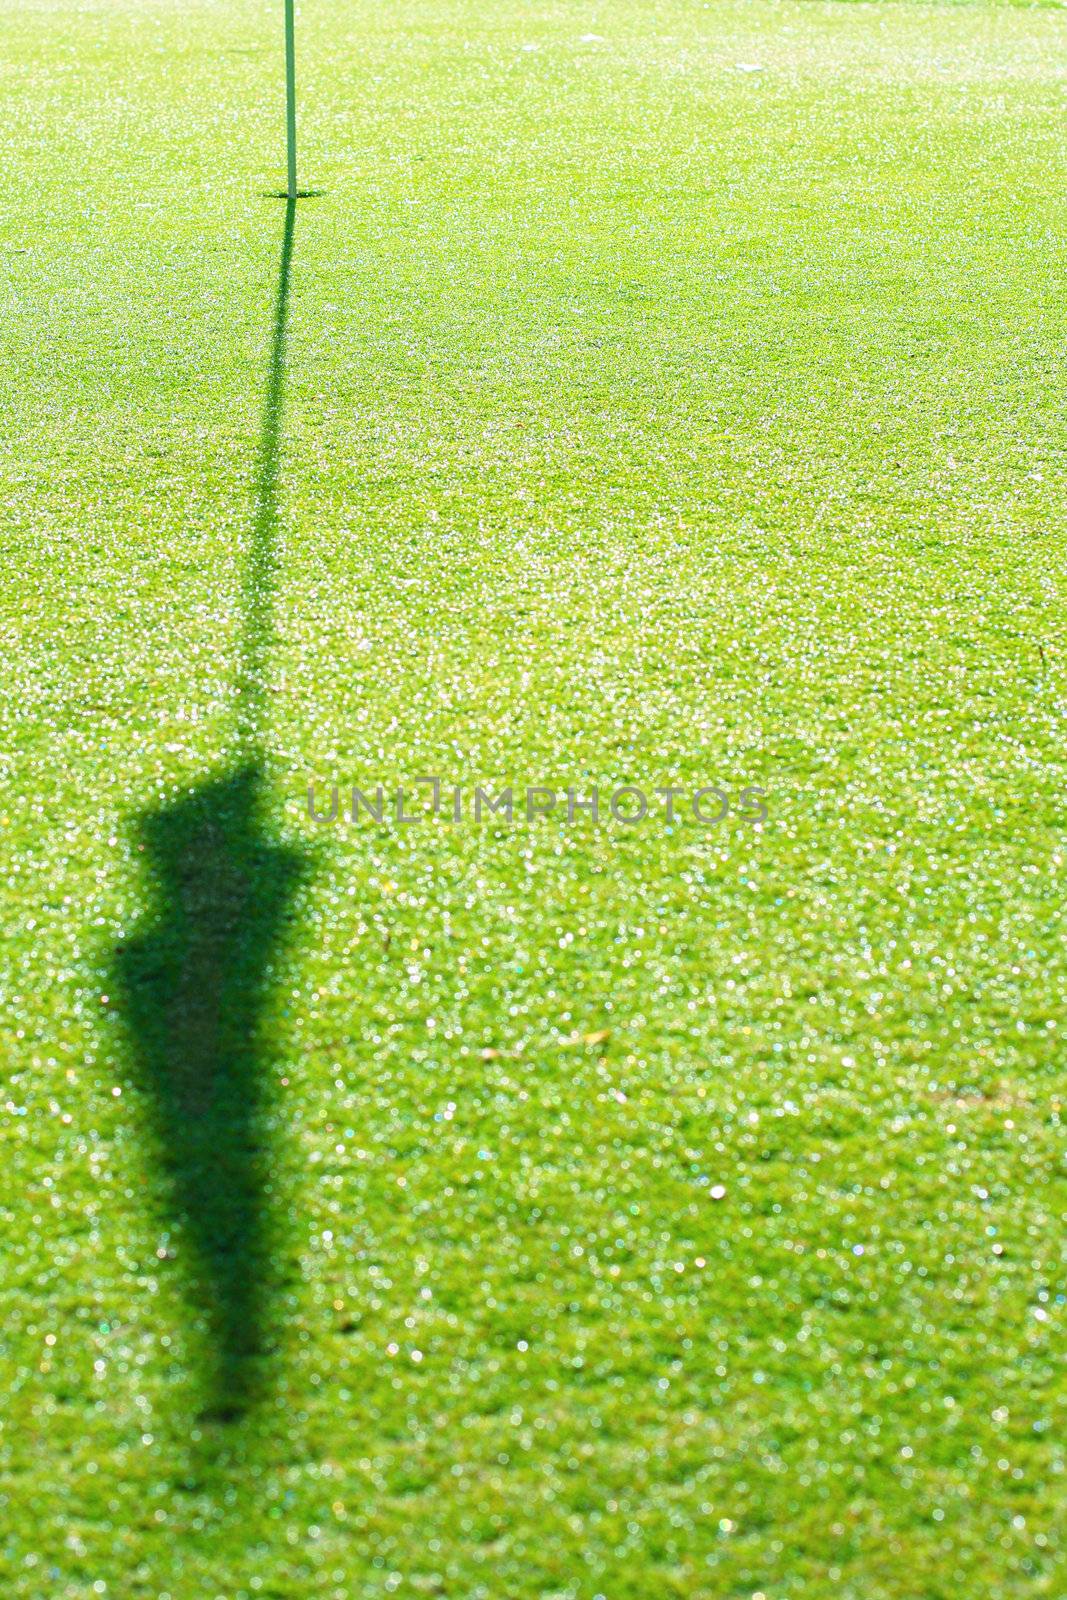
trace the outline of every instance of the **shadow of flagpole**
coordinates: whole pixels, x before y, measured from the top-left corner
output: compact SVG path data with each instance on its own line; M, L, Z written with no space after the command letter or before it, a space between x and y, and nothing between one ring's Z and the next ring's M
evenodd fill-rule
M279 463L296 205L291 199L286 209L254 490L252 530L243 575L234 744L228 764L170 803L142 814L135 822L149 883L152 906L145 925L115 951L116 992L129 1033L136 1081L148 1110L187 1278L188 1293L209 1335L205 1415L221 1422L236 1419L265 1391L277 1261L272 1239L268 1132L272 1076L263 1016L295 889L306 871L306 858L278 838L269 820L264 765L269 665L274 639L273 604L277 556Z
M290 281L295 229L296 199L287 199L278 276L268 380L263 409L254 493L254 519L242 590L242 627L237 685L238 717L238 746L249 758L260 762L266 722L267 670L273 639L273 597L278 521L277 494L289 311Z

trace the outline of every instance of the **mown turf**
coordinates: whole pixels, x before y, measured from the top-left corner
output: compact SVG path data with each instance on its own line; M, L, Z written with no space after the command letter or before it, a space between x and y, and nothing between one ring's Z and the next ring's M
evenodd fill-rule
M12 1600L437 1595L453 1600L942 1600L1067 1595L1062 1523L1064 869L1063 274L1067 20L1056 8L632 0L305 0L299 19L304 182L284 261L278 8L242 0L6 0L0 81L0 508L3 563L0 806L3 1281L0 1290L0 1587ZM761 785L767 822L594 824L588 816L328 827L305 814L306 782L395 786L424 773L472 788Z

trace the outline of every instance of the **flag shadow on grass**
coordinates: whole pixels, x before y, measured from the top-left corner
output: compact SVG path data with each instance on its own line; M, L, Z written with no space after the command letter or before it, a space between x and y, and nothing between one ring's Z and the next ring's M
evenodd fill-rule
M169 804L142 814L135 823L153 898L149 922L115 950L116 990L132 1043L136 1082L146 1101L187 1272L189 1296L205 1320L211 1345L205 1416L221 1422L238 1419L263 1391L271 1343L271 1318L278 1267L272 1239L269 1128L272 1104L270 1061L262 1024L275 962L281 953L294 893L307 868L306 857L279 839L270 824L264 763L268 663L271 651L279 460L295 204L287 204L255 485L254 520L244 571L235 747L228 765Z

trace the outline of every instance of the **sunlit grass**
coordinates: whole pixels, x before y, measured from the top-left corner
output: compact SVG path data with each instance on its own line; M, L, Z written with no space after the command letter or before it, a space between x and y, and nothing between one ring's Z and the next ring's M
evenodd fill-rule
M9 4L0 33L0 547L4 559L0 770L3 1313L0 1330L0 1587L15 1600L385 1596L870 1600L1058 1595L1063 1586L1060 1123L1064 1006L1063 106L1067 21L1055 8L669 0L509 4L304 2L299 20L303 183L291 251L283 402L276 307L284 225L280 10L241 0ZM568 818L315 824L304 809L308 781L390 791L427 773L464 788L762 787L768 819L618 825ZM229 1240L256 1236L274 1251L248 1403L222 1404L212 1387ZM161 1061L208 1058L218 1037L231 1091L256 1071L255 1103L219 1118L219 1165L208 1164L198 1094L159 1092ZM259 966L243 1008L211 1009L252 960ZM269 864L301 858L300 887L270 895ZM241 943L241 907L270 905L271 927ZM234 787L252 716L256 782Z

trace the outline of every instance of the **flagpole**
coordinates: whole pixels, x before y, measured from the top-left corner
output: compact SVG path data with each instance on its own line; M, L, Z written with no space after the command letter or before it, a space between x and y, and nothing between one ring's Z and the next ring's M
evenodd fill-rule
M286 99L287 153L288 183L287 188L288 200L293 201L297 196L296 133L295 54L294 0L285 0Z

